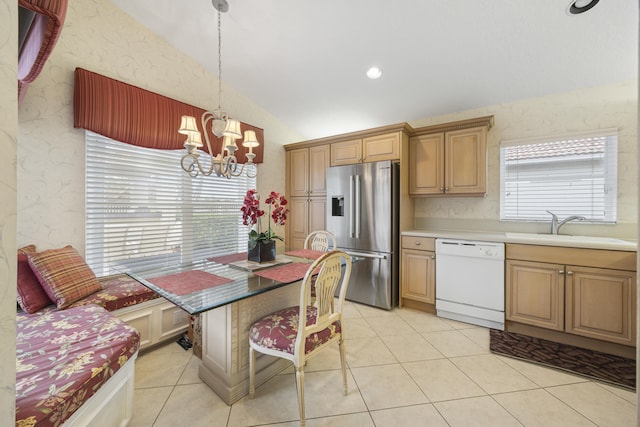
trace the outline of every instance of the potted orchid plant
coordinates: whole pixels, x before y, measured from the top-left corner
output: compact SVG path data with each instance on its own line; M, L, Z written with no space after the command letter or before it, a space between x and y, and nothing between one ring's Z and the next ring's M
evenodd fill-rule
M266 231L262 231L261 217L265 215L266 211L260 208L260 197L256 189L252 189L247 191L241 208L243 220L243 224L252 227L249 233L248 248L248 260L258 262L266 262L275 260L276 252L275 238L284 242L284 239L276 234L272 227L271 221L273 220L274 225L285 225L287 215L289 211L286 207L287 201L285 197L276 192L272 191L264 201L267 207L268 213L268 225Z

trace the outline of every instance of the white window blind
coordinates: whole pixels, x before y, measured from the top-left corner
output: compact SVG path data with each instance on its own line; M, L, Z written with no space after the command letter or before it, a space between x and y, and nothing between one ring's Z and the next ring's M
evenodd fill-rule
M246 251L248 228L242 224L240 208L247 190L256 186L255 178L239 177L228 179L211 176L192 178L179 167L183 150L158 150L139 147L115 141L100 135L86 131L86 261L98 276L105 275L124 270L139 271L172 264L195 261L222 254Z
M588 222L601 222L612 223L616 221L617 196L617 129L607 129L598 131L555 137L508 141L502 141L500 151L501 179L501 203L500 210L501 220L546 221L550 219L549 211L555 212L560 219L572 215L580 215L586 217Z

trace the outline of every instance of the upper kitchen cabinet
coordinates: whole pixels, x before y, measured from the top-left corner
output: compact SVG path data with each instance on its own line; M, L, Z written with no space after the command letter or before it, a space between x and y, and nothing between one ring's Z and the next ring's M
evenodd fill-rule
M329 166L330 156L330 145L321 145L304 148L300 148L288 151L287 156L286 165L288 177L287 182L287 193L289 197L307 197L326 196L326 170Z
M486 192L487 158L487 145L486 140L487 132L493 121L493 116L480 118L416 129L415 134L409 141L409 195L414 196L484 196Z
M391 132L357 139L338 142L331 144L331 166L347 165L352 164L372 162L387 160L399 160L402 132Z

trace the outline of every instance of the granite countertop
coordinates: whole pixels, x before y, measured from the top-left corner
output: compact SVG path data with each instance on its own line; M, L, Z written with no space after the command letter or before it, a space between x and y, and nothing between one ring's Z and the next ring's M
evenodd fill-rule
M560 246L582 248L601 249L627 251L637 251L637 242L632 240L628 240L606 237L584 236L580 236L561 234L557 235L529 233L507 232L490 232L439 230L408 230L401 232L401 235L410 236L423 237L447 238L464 240L485 241L510 243L529 244L548 246Z

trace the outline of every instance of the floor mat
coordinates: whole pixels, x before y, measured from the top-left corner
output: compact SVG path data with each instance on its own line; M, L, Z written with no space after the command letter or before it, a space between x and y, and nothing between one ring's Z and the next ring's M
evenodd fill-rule
M596 351L559 343L515 333L490 329L490 348L491 352L541 364L547 366L558 368L623 387L635 392L636 378L636 364L635 360Z

